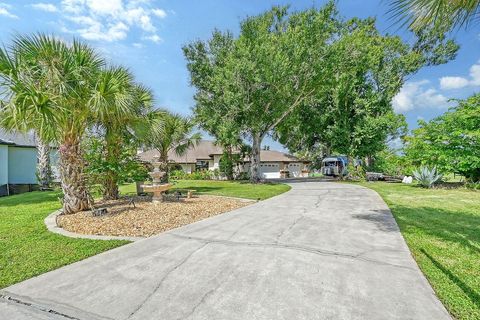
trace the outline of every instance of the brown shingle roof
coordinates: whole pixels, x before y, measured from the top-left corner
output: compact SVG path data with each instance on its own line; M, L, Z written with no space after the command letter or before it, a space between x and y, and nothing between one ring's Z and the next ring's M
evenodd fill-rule
M199 160L207 160L212 159L212 155L218 155L223 153L223 149L219 146L216 146L212 141L202 140L196 147L189 149L185 155L179 156L172 152L169 153L169 161L177 163L195 163ZM260 159L263 162L308 162L310 161L302 160L290 154L272 150L261 150ZM151 162L155 156L159 155L158 151L154 149L140 153L138 156L142 161ZM244 161L250 161L247 157Z
M205 140L201 140L198 145L193 148L190 148L185 155L179 156L173 151L169 152L168 160L177 163L195 163L199 160L207 160L211 159L211 155L216 154L222 154L223 152L222 148L216 145L211 141ZM154 149L140 153L138 156L142 161L151 162L154 157L159 155L159 152Z

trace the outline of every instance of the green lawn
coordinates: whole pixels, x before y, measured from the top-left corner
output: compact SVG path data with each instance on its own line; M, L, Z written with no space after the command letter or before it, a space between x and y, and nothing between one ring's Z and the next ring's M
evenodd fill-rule
M228 181L198 180L180 180L171 182L174 184L174 189L194 189L200 194L205 194L227 196L244 198L258 200L263 200L290 190L290 186L283 184L251 184L246 182ZM128 184L120 187L120 192L123 194L135 194L136 191L135 184Z
M390 207L400 227L402 233L415 259L441 300L454 317L458 319L480 319L480 192L461 189L448 190L444 189L424 189L410 185L375 182L376 183L360 183L378 192Z
M47 230L43 221L46 216L60 207L59 192L32 192L23 194L0 198L0 288L2 288L43 273L127 243L127 241L104 241L69 238L52 233Z
M13 196L0 198L0 288L5 287L32 277L127 243L129 241L106 241L69 238L49 232L46 228L43 221L46 216L60 207L59 192L33 192ZM281 184L268 184L252 185L247 183L218 181L180 181L175 183L176 188L194 189L203 194L231 196L253 199L265 199L289 190L289 186ZM135 184L121 186L121 194L128 194L135 193Z

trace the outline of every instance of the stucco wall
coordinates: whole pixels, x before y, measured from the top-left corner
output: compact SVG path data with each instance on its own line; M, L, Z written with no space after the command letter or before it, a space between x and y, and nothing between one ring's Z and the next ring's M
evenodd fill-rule
M191 168L194 168L194 164L181 164L183 171L187 173L191 173L195 170Z
M59 168L58 170L59 157L58 150L56 149L52 149L50 153L50 160L53 178L53 179L55 182L59 182L60 181Z
M4 145L0 145L0 186L8 183L8 146Z
M8 179L10 184L37 184L36 172L37 158L36 148L9 147L8 154Z

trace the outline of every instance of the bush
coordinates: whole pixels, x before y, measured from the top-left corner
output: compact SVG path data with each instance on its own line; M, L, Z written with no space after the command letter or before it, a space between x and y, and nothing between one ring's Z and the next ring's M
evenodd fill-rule
M249 172L242 172L238 173L235 177L235 180L248 180L250 179L250 175Z
M422 187L430 188L437 182L442 178L442 175L438 173L436 167L421 166L421 167L413 172L413 175Z
M218 170L214 171L209 170L195 171L191 173L186 173L182 170L174 170L170 172L170 178L174 180L207 180L218 179L219 177L219 172Z
M352 164L348 164L347 169L347 173L348 171L346 178L347 180L356 181L365 181L366 179L366 174L362 166L355 166Z
M470 182L465 184L466 188L474 190L480 190L480 182Z
M403 155L399 155L393 150L386 150L382 151L375 155L373 165L367 169L367 171L378 172L393 176L411 176L415 168L409 159Z

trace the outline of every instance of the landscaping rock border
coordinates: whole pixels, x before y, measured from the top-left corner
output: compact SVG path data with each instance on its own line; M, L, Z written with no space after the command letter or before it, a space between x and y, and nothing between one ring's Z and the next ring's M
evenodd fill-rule
M57 218L62 212L61 208L53 212L44 219L44 223L49 231L54 233L73 238L87 239L96 240L125 240L134 242L148 238L148 237L119 236L97 235L92 235L77 233L65 230L57 225ZM208 196L216 197L233 199L238 200L242 202L247 202L252 203L260 201L258 200L248 199L244 198L216 195L210 195Z
M137 241L142 240L147 238L145 237L139 237L117 236L93 235L89 235L76 233L65 230L57 225L57 217L63 212L60 210L56 210L49 215L43 220L48 230L54 233L69 237L96 240L120 240Z

